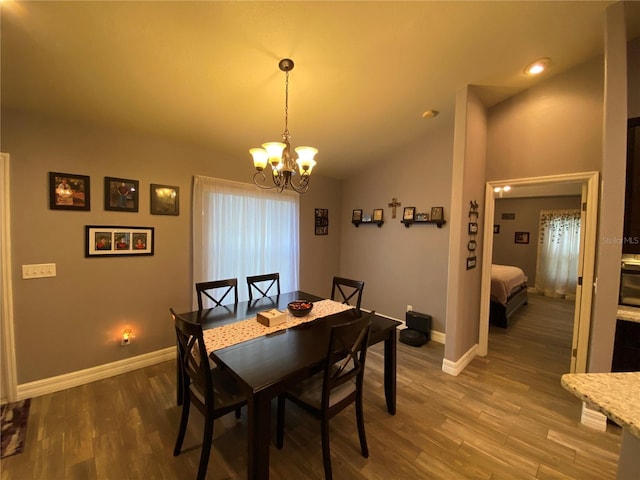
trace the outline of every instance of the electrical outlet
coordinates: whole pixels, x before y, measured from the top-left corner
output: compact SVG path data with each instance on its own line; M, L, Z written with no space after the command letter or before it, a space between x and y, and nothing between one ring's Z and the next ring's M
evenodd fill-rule
M413 309L412 305L407 305L407 311L412 311Z
M130 339L129 337L125 338L123 337L121 340L121 346L128 346L130 343Z

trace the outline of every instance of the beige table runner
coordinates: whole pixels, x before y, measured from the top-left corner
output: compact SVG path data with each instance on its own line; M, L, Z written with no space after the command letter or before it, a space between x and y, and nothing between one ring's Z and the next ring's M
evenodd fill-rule
M213 351L239 343L293 327L323 317L351 309L355 307L330 300L321 300L314 303L313 309L307 316L301 317L295 317L287 311L287 317L286 321L278 325L270 327L265 326L258 322L255 316L242 321L206 330L203 332L206 349L209 354Z

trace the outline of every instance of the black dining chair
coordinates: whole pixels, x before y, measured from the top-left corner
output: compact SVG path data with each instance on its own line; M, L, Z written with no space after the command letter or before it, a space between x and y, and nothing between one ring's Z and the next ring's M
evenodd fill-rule
M199 311L203 310L207 298L213 303L213 308L229 305L223 305L223 302L229 293L233 292L234 308L238 303L237 278L230 279L219 280L204 282L199 282L195 284ZM180 359L178 357L177 374L177 404L182 405L184 393L182 389L182 371Z
M353 297L357 297L355 299L356 304L355 306L357 311L360 312L361 303L364 286L364 281L353 280L341 277L334 277L332 283L331 300L337 300L344 304L349 304ZM336 298L338 293L340 294L340 298Z
M279 449L283 448L284 438L285 404L287 399L298 405L320 419L325 480L332 480L329 432L329 420L355 402L356 419L362 456L368 458L369 453L366 439L363 412L363 382L367 349L369 341L371 326L370 317L376 313L371 311L370 315L350 322L331 327L327 356L323 370L302 382L285 393L278 396L277 408L277 437L276 444Z
M262 275L250 276L246 277L249 296L249 301L253 301L253 290L255 290L261 295L257 298L267 297L274 285L277 295L280 295L280 278L279 273L271 273Z
M201 455L197 475L197 480L204 480L208 465L214 430L214 420L235 410L237 412L247 401L241 392L235 380L225 370L211 367L204 342L202 325L187 321L176 314L174 310L170 309L171 315L173 319L178 343L178 351L183 372L182 378L184 395L179 429L173 454L177 456L181 452L189 417L190 407L192 403L204 416L205 421Z
M223 305L223 302L229 293L233 292L234 305L238 304L237 278L230 278L232 279L219 280L204 282L200 282L195 284L197 294L198 306L198 310L203 310L206 299L209 299L213 304L213 308Z

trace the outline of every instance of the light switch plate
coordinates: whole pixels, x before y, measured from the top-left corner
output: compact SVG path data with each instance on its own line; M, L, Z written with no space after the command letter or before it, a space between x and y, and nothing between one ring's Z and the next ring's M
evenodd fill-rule
M40 264L22 265L22 279L29 279L49 277L56 277L56 263L49 263L47 264Z

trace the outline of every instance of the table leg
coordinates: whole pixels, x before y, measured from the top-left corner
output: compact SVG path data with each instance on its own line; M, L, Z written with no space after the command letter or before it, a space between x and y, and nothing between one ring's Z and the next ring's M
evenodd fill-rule
M388 412L394 416L396 412L396 366L397 346L396 342L397 338L396 328L393 328L384 342L384 375L385 395Z
M270 402L271 398L263 394L258 393L248 398L248 457L247 476L248 480L268 480L269 476L270 422L270 412L271 414Z

